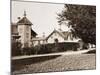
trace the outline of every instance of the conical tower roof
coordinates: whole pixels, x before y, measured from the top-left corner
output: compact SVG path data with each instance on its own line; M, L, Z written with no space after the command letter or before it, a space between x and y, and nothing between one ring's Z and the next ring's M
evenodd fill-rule
M28 19L26 16L26 11L24 11L24 17L17 22L18 25L33 25Z

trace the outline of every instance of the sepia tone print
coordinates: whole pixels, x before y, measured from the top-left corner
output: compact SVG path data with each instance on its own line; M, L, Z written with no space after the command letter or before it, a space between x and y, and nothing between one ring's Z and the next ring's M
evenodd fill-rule
M12 12L11 17L11 67L12 75L21 74L27 74L49 72L56 72L67 71L86 70L91 70L96 69L96 6L80 5L66 4L46 3L41 2L21 1L12 1L11 8L12 9L11 12Z

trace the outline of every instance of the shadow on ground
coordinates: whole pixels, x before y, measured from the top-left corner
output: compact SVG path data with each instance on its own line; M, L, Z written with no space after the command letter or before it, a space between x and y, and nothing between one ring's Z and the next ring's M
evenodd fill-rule
M19 69L25 68L26 65L35 64L33 63L38 63L49 60L54 59L62 55L51 55L53 56L48 56L36 57L23 59L16 60L12 60L11 65L11 70L12 72L16 70L21 70Z

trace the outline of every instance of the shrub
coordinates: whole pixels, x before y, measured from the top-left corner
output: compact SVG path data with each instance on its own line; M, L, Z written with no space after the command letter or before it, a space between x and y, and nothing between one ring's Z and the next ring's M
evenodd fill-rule
M88 43L84 43L83 48L84 49L88 49L89 47Z
M21 50L23 51L22 54L25 55L30 55L30 48L29 47L25 47Z
M34 48L37 50L37 54L41 54L50 53L57 52L61 52L69 50L77 51L78 47L79 49L79 44L78 43L74 43L70 42L72 43L68 42L69 43L64 42L66 43L58 43L54 44L56 43L50 44L48 44L36 46L38 48Z
M19 42L12 42L11 45L11 56L16 56L21 55L21 48L22 44Z
M26 47L22 49L23 51L23 55L30 55L37 54L37 49L34 47Z
M48 45L40 45L40 48L39 46L37 51L39 51L36 53L40 54L51 53L52 51L46 46Z
M96 52L96 50L91 50L86 53L93 54L91 53L95 54Z
M14 55L33 55L33 54L46 54L46 53L63 52L63 51L73 50L73 51L76 51L79 46L79 44L78 43L70 43L70 42L67 43L66 42L64 43L64 42L63 43L56 43L56 44L54 43L53 44L43 44L43 45L38 45L34 47L25 47L25 48L21 49L21 47L17 46L16 45L19 45L16 43L16 45L15 46L12 46L14 49L12 49L14 51L12 54ZM14 45L14 44L13 44ZM15 50L14 50L15 49Z

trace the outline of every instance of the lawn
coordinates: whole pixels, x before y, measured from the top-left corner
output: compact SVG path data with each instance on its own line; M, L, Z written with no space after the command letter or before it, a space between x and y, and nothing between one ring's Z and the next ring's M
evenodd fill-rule
M78 70L82 70L95 69L96 67L95 68L96 63L95 58L96 58L95 54L76 54L72 55L63 55L59 56L61 55L54 56L38 57L33 58L25 60L15 61L12 62L12 71L13 75L15 74L30 73L47 72L62 71L67 71Z

